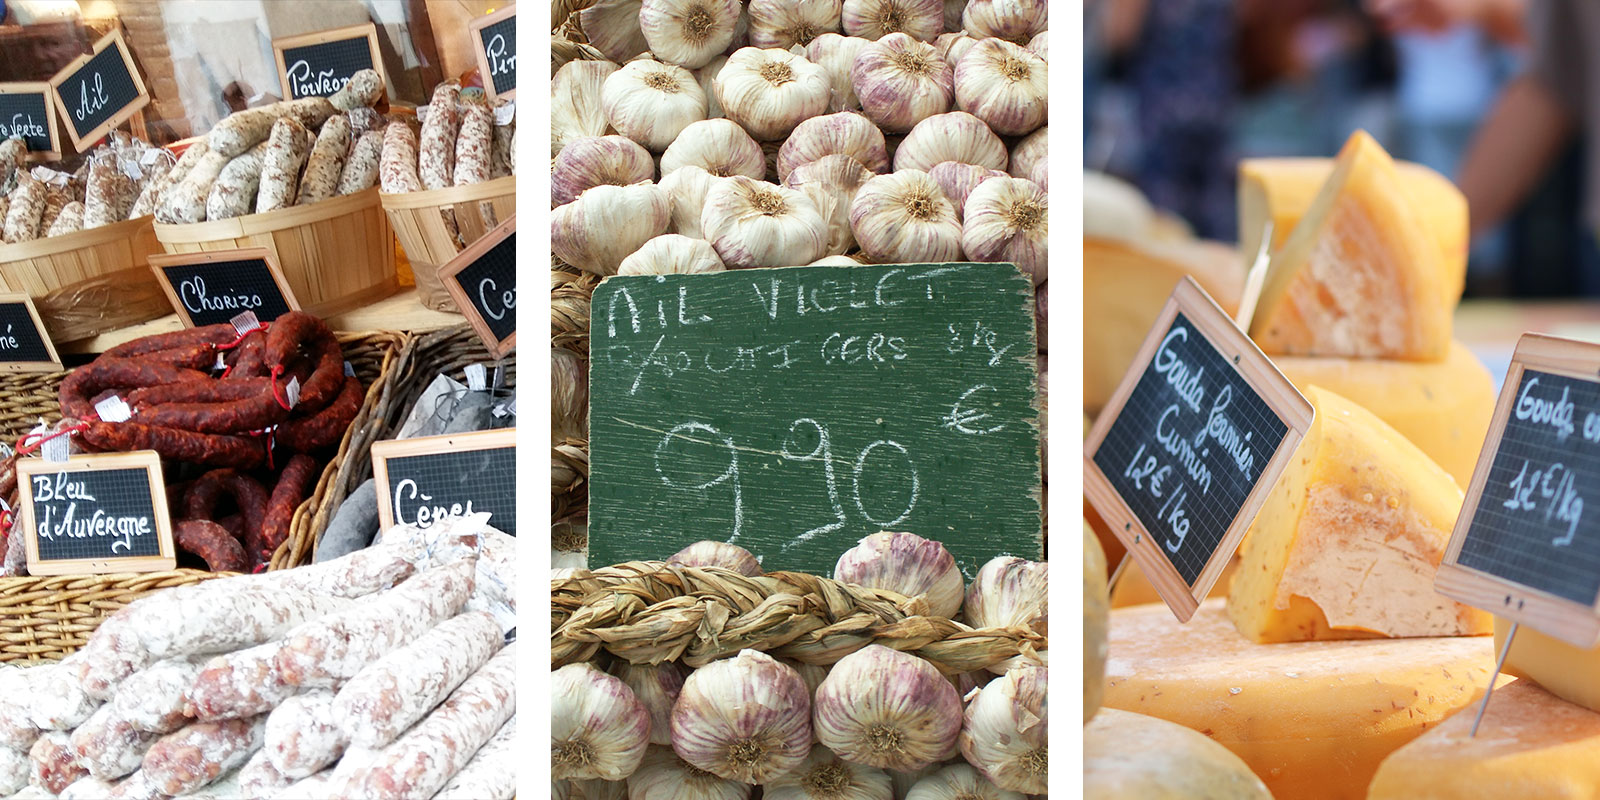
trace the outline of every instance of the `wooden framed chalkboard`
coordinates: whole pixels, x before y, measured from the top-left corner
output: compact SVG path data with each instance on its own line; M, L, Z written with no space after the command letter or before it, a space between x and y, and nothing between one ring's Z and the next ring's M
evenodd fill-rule
M149 257L151 268L180 319L187 328L228 322L245 311L253 312L261 322L270 322L283 314L300 308L277 263L272 251L266 247L160 255Z
M0 139L21 138L26 142L29 160L60 160L61 152L55 115L52 111L52 85L47 82L22 82L18 83L0 83Z
M1115 393L1094 424L1084 444L1084 490L1086 498L1121 541L1180 620L1188 621L1214 584L1312 423L1314 408L1191 278L1179 282Z
M426 527L440 518L483 512L491 514L488 524L510 535L516 535L516 507L515 428L375 442L371 449L381 525L385 528L397 523Z
M62 370L60 359L32 300L26 293L0 293L0 372L53 372Z
M515 349L516 339L516 219L513 215L465 249L439 269L439 275L447 291L494 358L500 358Z
M375 69L383 79L385 87L389 87L389 79L380 53L375 25L370 22L365 24L277 39L272 44L284 99L297 99L314 96L329 97L343 88L353 74L364 69Z
M476 19L469 23L473 46L484 88L490 100L502 97L513 100L516 94L517 72L516 6L512 4L496 12Z
M1440 594L1524 624L1585 649L1600 644L1600 513L1585 508L1585 495L1593 502L1600 489L1600 345L1528 333L1520 340L1507 373L1488 434L1435 584Z
M16 461L21 527L15 530L25 536L28 568L32 575L51 575L157 571L173 569L176 558L160 460L154 450L125 453L75 456L64 462L25 457Z
M77 151L81 152L147 105L150 98L119 29L114 29L95 43L91 52L72 61L51 79L55 104Z
M943 542L969 580L995 555L1041 558L1040 447L1032 281L1011 264L950 263L879 266L754 269L691 275L611 276L599 285L591 301L589 564L602 565L637 559L663 559L698 539L715 539L741 545L761 558L765 567L830 575L841 552L878 530L906 531Z

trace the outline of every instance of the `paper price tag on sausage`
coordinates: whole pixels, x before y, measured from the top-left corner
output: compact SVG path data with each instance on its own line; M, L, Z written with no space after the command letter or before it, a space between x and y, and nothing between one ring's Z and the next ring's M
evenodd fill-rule
M516 219L514 215L469 246L440 268L439 275L447 291L494 358L501 358L516 347Z
M264 248L245 249L150 256L150 265L166 295L186 328L231 323L243 334L300 307L283 275L271 250Z
M394 524L407 524L425 528L444 518L488 512L488 525L514 536L517 531L516 508L515 428L375 442L371 448L380 520L385 529Z
M52 86L47 82L0 83L0 140L19 138L25 140L30 160L58 160L62 156L55 116L52 109Z
M147 105L150 98L119 29L114 29L93 45L91 52L70 62L50 80L55 105L78 152L87 152L91 145Z
M170 570L177 564L159 455L151 450L129 453L82 455L58 462L39 459L19 459L16 464L20 519L30 575L51 575Z
M0 293L0 372L49 372L62 370L62 364L45 326L31 298L26 293Z
M1086 498L1126 548L1179 619L1187 622L1219 576L1312 422L1313 407L1195 282L1186 277L1178 284L1115 393L1094 424L1084 444L1084 490Z

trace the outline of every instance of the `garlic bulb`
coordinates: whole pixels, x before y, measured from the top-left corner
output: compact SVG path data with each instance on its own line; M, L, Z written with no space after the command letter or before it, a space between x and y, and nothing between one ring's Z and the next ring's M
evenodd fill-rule
M810 263L806 266L858 266L862 263L856 259L849 256L841 255L831 255Z
M626 185L650 181L654 176L655 163L647 150L626 137L612 135L576 139L566 146L556 158L551 171L551 188L553 205L557 206L572 202L587 189L600 185Z
M642 7L642 0L598 0L579 12L582 29L591 44L613 62L623 63L648 50L649 46L639 25L639 18Z
M824 747L816 746L798 768L766 783L763 794L764 800L894 800L890 778L883 770L844 761Z
M1048 634L1047 589L1048 566L1046 562L1033 562L1009 556L993 558L982 566L968 590L963 607L964 620L974 628L1013 627L1030 629L1042 634ZM1006 663L989 668L995 673L1006 672ZM1019 665L1027 663L1020 655L1013 663Z
M666 563L692 567L719 567L731 570L746 576L759 576L763 573L758 559L746 549L732 544L710 540L704 540L687 546L667 559Z
M624 258L651 239L664 233L670 219L670 203L665 192L654 184L636 184L628 186L596 186L585 191L574 201L552 211L551 249L554 255L571 265L602 276L614 274Z
M906 800L1025 800L1025 796L1020 793L1001 789L984 777L969 764L960 763L944 767L914 784L904 796Z
M746 649L734 657L715 661L691 672L674 707L671 725L673 748L686 762L724 778L749 783L763 783L799 766L809 753L811 740L810 701L804 682L795 670L758 651Z
M701 239L675 234L666 234L652 239L622 261L616 274L623 275L672 274L687 274L723 271L725 267L709 243Z
M587 780L582 781L564 780L551 780L551 795L554 800L625 800L627 796L627 784L623 781Z
M703 238L700 226L700 220L710 188L722 179L712 175L700 167L691 165L681 167L669 173L662 179L660 186L669 196L671 211L670 229L674 232L692 238Z
M842 10L842 25L847 34L873 40L877 40L895 33L903 33L923 41L932 41L944 28L944 0L844 0Z
M875 41L862 49L851 69L852 86L867 117L888 132L907 132L925 118L948 111L953 97L953 69L940 58L931 46L902 33L895 33Z
M1048 41L1049 37L1047 32L1041 32L1030 40L1026 46L1028 50L1043 59L1048 60Z
M842 255L856 246L848 212L860 187L874 174L849 155L835 154L801 166L790 173L785 183L787 187L799 190L815 203L827 226L827 254Z
M716 96L725 115L742 127L757 140L772 141L784 138L802 121L826 111L831 91L826 74L820 67L799 56L782 49L764 49L748 47L734 53L712 83Z
M565 569L570 570L585 569L587 565L587 554L586 549L573 551L567 550L552 549L551 555L552 569Z
M745 800L751 795L751 786L722 778L692 765L680 758L670 747L651 746L636 772L627 780L629 800Z
M907 170L892 174L874 176L858 191L850 212L852 232L863 253L877 263L940 263L961 260L961 225L953 206L927 172Z
M724 117L720 103L716 96L713 84L714 80L728 60L727 55L719 55L704 67L694 71L695 79L700 85L707 98L707 119L714 119Z
M1048 161L1047 156L1047 125L1035 131L1020 142L1012 149L1009 171L1012 176L1031 180L1041 188L1047 190Z
M579 138L604 136L609 127L601 103L601 93L604 80L618 69L618 65L606 61L580 60L570 62L557 71L551 82L551 155L555 156L571 142Z
M710 241L725 264L731 268L786 266L810 263L826 253L827 225L813 202L802 193L740 176L720 180L709 190L701 219L701 233Z
M691 73L683 68L645 58L629 62L606 80L602 92L602 105L607 119L618 132L657 153L664 151L689 124L706 118L706 97Z
M890 777L894 792L895 798L904 798L910 789L923 778L936 773L944 767L943 762L935 762L915 770L905 771L888 770L887 773Z
M761 146L733 121L726 119L708 119L688 125L673 143L666 148L661 160L661 169L664 176L684 166L691 165L700 167L715 176L743 175L758 179L765 175L766 161Z
M840 31L841 5L840 0L750 0L748 7L750 45L755 47L788 49L794 45L807 46L821 34Z
M680 693L688 671L676 662L669 662L658 665L633 664L619 658L610 670L611 674L626 684L647 712L650 722L649 743L666 745L671 743L670 724L672 709Z
M869 120L860 114L852 112L840 112L807 119L799 124L777 152L777 172L780 180L786 181L795 168L815 161L829 155L840 154L849 156L873 172L886 172L890 165L884 134Z
M972 47L956 65L954 81L955 98L959 107L983 120L995 131L1003 135L1018 136L1030 133L1046 122L1048 105L1047 64L1043 59L1023 47L998 39L985 39Z
M996 177L1009 177L1005 172L980 166L952 161L945 161L937 164L928 170L930 176L939 186L955 207L959 217L963 212L965 203L972 190L988 179Z
M994 37L1019 44L1024 44L1047 29L1048 17L1047 0L969 0L962 14L962 29L980 39Z
M1046 192L1034 183L1025 179L1006 177L986 181L971 192L964 207L963 216L962 248L970 260L982 262L1013 262L1031 275L1036 286L1046 279L1048 244L1047 237L1048 209Z
M935 50L944 61L954 69L961 59L979 40L963 32L941 34L934 43Z
M824 69L830 83L831 93L827 111L834 112L860 109L860 102L854 91L850 75L851 67L862 48L871 43L867 39L830 33L825 33L813 40L806 48L806 58Z
M910 533L884 531L864 537L856 546L842 553L837 561L833 575L834 579L845 583L892 591L910 597L924 597L931 615L953 618L961 608L964 585L954 559L942 544Z
M847 761L893 770L912 770L944 758L954 750L961 723L961 701L952 685L928 661L874 643L838 661L815 693L814 719L820 743Z
M652 55L659 60L690 69L702 67L724 51L732 41L741 6L738 0L643 0L638 22Z
M551 776L555 779L590 779L621 780L633 772L643 757L650 735L650 718L645 708L622 681L604 673L587 663L565 665L551 674Z
M1015 792L1038 793L1047 791L1047 671L1044 667L1029 666L1010 670L977 692L967 705L959 741L962 755L987 778L1000 788Z
M941 162L954 161L1003 171L1009 160L1005 145L985 123L974 115L964 112L957 111L931 116L919 123L905 138L896 150L894 160L895 171L913 169L926 171Z

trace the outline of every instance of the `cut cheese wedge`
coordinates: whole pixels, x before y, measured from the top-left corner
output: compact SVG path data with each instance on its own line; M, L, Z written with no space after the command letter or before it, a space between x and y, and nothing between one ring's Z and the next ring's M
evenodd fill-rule
M1340 151L1334 171L1281 249L1273 255L1249 332L1268 355L1334 356L1432 360L1444 359L1450 340L1452 303L1445 300L1455 279L1404 190L1393 162L1372 137L1358 130Z
M1526 625L1521 625L1506 659L1505 670L1507 674L1532 680L1558 697L1600 713L1600 648L1590 649L1579 648L1540 632ZM1495 646L1498 650L1503 644L1510 626L1507 620L1497 617L1494 622Z
M1104 706L1159 717L1201 732L1241 757L1264 782L1278 800L1360 800L1383 758L1479 696L1493 669L1494 655L1489 637L1319 642L1259 645L1240 637L1228 621L1220 600L1207 600L1188 624L1180 624L1166 607L1149 605L1112 611Z
M1113 608L1125 607L1150 603L1160 603L1164 602L1151 582L1137 562L1130 562L1124 570L1111 590L1111 604ZM1212 588L1208 596L1225 598L1233 576L1237 570L1239 560L1237 556L1228 562L1222 574Z
M1150 716L1106 708L1084 731L1084 765L1083 796L1100 800L1189 800L1196 797L1211 800L1273 800L1265 785L1240 758L1222 746L1191 729Z
M1476 737L1470 735L1477 707L1466 708L1395 752L1382 763L1369 788L1368 800L1506 800L1510 798L1538 798L1542 800L1593 800L1600 797L1600 714L1566 702L1528 682L1519 680L1494 690Z
M1088 723L1100 707L1103 691L1109 601L1107 587L1107 565L1098 540L1086 519L1083 524L1083 574L1084 592L1083 625L1084 690L1083 694L1084 722Z
M1494 411L1496 397L1492 375L1467 347L1454 340L1444 362L1415 362L1369 359L1277 357L1273 362L1302 392L1312 385L1322 386L1362 406L1401 433L1453 477L1461 488L1468 487Z
M1226 607L1240 633L1256 642L1278 642L1382 636L1402 637L1488 634L1493 626L1488 614L1440 595L1432 588L1464 495L1451 478L1410 442L1370 412L1331 392L1312 385L1303 391L1316 410L1313 425L1248 532Z

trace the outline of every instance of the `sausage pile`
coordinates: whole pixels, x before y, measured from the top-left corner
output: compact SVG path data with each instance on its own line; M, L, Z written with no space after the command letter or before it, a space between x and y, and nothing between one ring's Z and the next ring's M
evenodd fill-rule
M60 798L164 798L181 795L249 798L510 798L514 792L515 645L505 645L495 597L483 585L510 547L487 547L484 538L509 538L475 520L459 519L426 531L393 527L380 544L333 561L285 571L223 579L161 591L135 602L104 621L85 647L55 666L0 672L0 797L24 791Z
M459 82L447 81L435 87L430 103L421 113L420 134L403 120L391 120L383 131L381 153L380 182L383 192L392 194L436 189L480 183L514 173L514 106L502 97L492 108L480 95L464 100Z
M42 166L31 170L26 166L27 148L22 138L0 141L0 237L7 243L18 243L101 227L151 213L148 192L164 178L174 161L168 152L116 130L104 145L88 155L73 174Z

